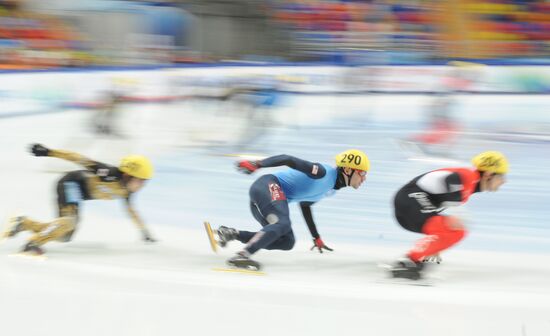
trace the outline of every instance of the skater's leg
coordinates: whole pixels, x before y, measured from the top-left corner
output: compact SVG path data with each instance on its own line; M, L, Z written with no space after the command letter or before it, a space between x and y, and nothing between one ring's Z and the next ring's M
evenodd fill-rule
M62 236L55 239L62 242L67 242L71 240L76 230L78 224L79 218L79 210L78 212L79 206L76 204L71 204L67 205L59 205L59 212L60 218L71 218L72 222L72 226L70 231L67 232Z
M466 231L460 220L457 217L437 215L439 216L434 216L427 220L423 228L423 231L427 236L419 240L413 249L408 253L408 257L414 262L418 262L429 256L437 254L442 251L449 248L464 238Z
M39 232L47 227L49 223L43 223L36 221L32 220L25 216L16 216L9 218L5 228L2 234L2 238L11 238L15 236L20 232L25 231Z
M259 269L259 264L248 257L261 249L269 249L290 250L294 245L295 240L291 228L291 223L289 215L288 203L276 177L272 175L266 175L259 178L250 188L251 210L254 217L263 227L262 231L256 232L240 231L238 235L240 241L248 245L234 257L229 259L227 263L232 266L243 268L252 268Z
M68 232L63 236L58 238L59 241L66 242L71 240L77 227L79 219L79 204L82 199L82 194L79 186L77 182L69 180L68 176L59 181L57 188L57 196L58 213L60 218L65 217L69 217L74 218L72 230Z
M31 231L35 233L41 232L41 231L46 229L50 223L48 222L42 222L36 221L27 217L22 217L21 220L22 231Z
M258 232L248 240L245 250L250 254L256 253L259 249L275 249L290 250L294 245L294 238L291 227L289 212L287 200L271 202L262 206L258 205L258 210L266 217L264 217L267 224Z
M59 217L38 232L29 240L29 244L36 246L40 246L48 242L55 240L65 242L70 240L75 230L78 219L78 213L79 203L82 199L81 191L78 183L70 180L72 175L68 174L57 183L57 198Z
M70 172L60 180L57 185L57 203L59 211L59 218L68 217L75 218L70 220L74 223L71 226L73 230L67 233L71 235L78 220L78 202L82 199L79 187L77 182L71 181L73 176ZM52 231L52 225L56 226L59 225L57 219L51 222L43 222L34 220L25 216L17 216L10 219L10 223L9 232L5 232L3 236L10 237L15 236L18 232L25 231L30 231L38 235L45 231ZM61 222L65 222L64 218Z
M266 249L290 250L294 246L295 240L292 230L288 233L284 234L278 239L268 246L264 247ZM252 213L254 217L264 228L270 224L262 215L258 207L254 202L250 202L250 208ZM241 241L242 243L246 244L259 232L254 232L246 231L240 230L242 231L238 231L238 235L237 240Z
M79 216L78 215L78 204L59 204L59 217L52 222L44 223L33 221L27 219L25 222L35 234L30 240L37 245L42 245L52 240L58 240L56 241L66 242L70 240L75 231Z
M291 250L295 243L295 239L294 235L292 231L283 235L269 245L264 247L264 249L271 250ZM245 244L246 244L259 232L239 231L239 235L238 240Z
M69 233L73 232L75 228L76 218L69 216L67 217L61 217L49 223L47 227L34 235L29 241L32 245L40 246L48 242L55 240L63 240L65 236Z
M295 238L293 233L292 230L291 231L281 236L270 244L264 247L263 248L263 249L270 250L290 250L294 247L295 243Z
M241 243L246 244L258 233L256 232L244 231L240 230L239 232L238 230L238 235L236 239L241 242Z
M292 248L293 244L290 237L293 238L289 213L288 202L277 178L272 175L266 175L259 178L250 188L251 211L255 219L263 226L262 230L256 233L251 238L249 233L245 233L242 238L247 238L246 253L252 254L263 248L270 249L288 249ZM289 236L280 242L275 243L280 238L288 234Z
M248 242L247 246L241 251L227 261L228 265L240 268L259 270L261 266L258 262L250 259L250 255L256 252L260 249L277 250L289 250L293 248L295 241L293 233L290 226L290 218L288 216L266 226L260 231L255 234ZM275 212L267 212L270 214L266 218L273 220L273 216L269 216ZM288 205L285 206L288 210Z
M269 224L263 216L260 211L256 203L255 203L251 201L249 204L250 206L250 210L253 216L262 226L263 227ZM243 243L243 244L247 244L257 232L253 232L241 230L239 230L238 235L236 239Z
M252 231L237 230L233 228L229 228L224 226L220 226L216 231L218 238L218 244L224 248L228 242L233 240L237 240L246 245L258 231L250 232ZM256 220L263 226L268 225L267 221L262 217L255 203L250 202L250 206L251 212Z
M40 223L40 225L34 225L37 229L29 241L32 246L40 246L48 242L55 240L64 242L69 241L74 232L79 218L78 214L79 204L78 202L82 200L80 189L77 182L68 180L71 175L67 175L58 182L57 189L59 217L50 223Z
M264 228L277 223L282 218L281 224L287 222L289 228L290 226L290 219L283 220L289 216L288 204L277 179L272 175L266 175L261 177L252 184L249 194L250 196L250 210L253 216ZM238 235L234 238L247 245L252 238L256 236L258 232L239 230ZM282 236L287 233L288 229L277 229L278 236ZM287 242L281 244L288 246L293 236L286 238ZM273 231L271 229L267 231ZM256 237L256 240L260 238Z
M402 188L396 195L394 199L394 211L395 217L400 226L409 231L417 233L423 233L422 230L428 220L436 215L435 213L423 212L418 202L413 198L409 197L410 194L416 192L417 190L411 190L407 188ZM390 270L392 276L396 278L406 278L416 280L421 279L421 272L423 269L423 264L417 260L411 260L409 256L406 256L395 261L395 262Z

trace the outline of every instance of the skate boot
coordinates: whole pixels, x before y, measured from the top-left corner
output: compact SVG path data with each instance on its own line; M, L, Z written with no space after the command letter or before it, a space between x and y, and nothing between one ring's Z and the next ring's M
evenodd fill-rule
M17 216L9 218L5 226L4 232L2 234L2 239L5 239L13 237L18 233L22 231L23 231L23 225L24 217L22 216Z
M254 271L259 271L261 267L260 263L257 262L249 258L248 253L244 252L246 251L242 251L238 253L233 257L229 259L228 259L226 263L230 266L238 268L243 269Z
M216 231L217 237L218 237L217 244L222 247L225 247L229 241L231 241L237 239L238 235L238 231L237 230L233 228L229 228L224 226L220 226Z
M418 280L422 278L422 270L425 266L420 262L415 262L407 257L403 257L405 258L398 259L395 263L390 270L391 274L393 278L404 278L412 280Z
M38 245L37 245L33 242L28 242L23 248L20 253L27 254L36 256L40 256L44 254L45 253L43 249Z

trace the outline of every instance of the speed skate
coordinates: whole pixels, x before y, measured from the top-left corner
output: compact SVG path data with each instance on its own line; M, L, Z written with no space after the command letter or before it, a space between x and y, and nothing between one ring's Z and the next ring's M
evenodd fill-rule
M249 274L256 275L265 275L265 273L260 271L260 265L258 262L251 260L247 258L242 260L234 258L232 258L227 262L229 267L225 267L213 268L213 270L218 272L233 273ZM215 233L208 221L204 221L203 223L212 251L216 253L218 252L218 247L219 243L216 239Z
M431 275L422 274L420 278L415 280L407 278L399 277L395 277L392 270L394 266L390 264L386 263L381 263L377 266L384 270L384 277L377 279L376 283L394 284L414 286L421 286L426 287L435 286L437 278Z

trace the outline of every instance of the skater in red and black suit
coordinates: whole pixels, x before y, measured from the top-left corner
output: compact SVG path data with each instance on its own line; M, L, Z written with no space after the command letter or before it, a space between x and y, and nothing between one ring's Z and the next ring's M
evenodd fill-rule
M459 217L445 215L441 213L447 207L460 205L466 202L473 193L484 191L497 191L501 185L505 183L505 175L508 171L508 161L502 153L491 151L479 154L471 160L475 168L445 168L426 173L415 178L398 191L394 200L395 216L399 224L408 231L426 234L405 257L396 261L390 270L393 277L417 280L421 278L423 266L423 262L430 261L440 262L439 252L449 248L463 239L467 232L462 221Z

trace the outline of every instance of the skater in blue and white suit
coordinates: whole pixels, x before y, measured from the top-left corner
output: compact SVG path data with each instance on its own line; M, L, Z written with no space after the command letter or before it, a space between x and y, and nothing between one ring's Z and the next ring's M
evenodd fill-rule
M291 250L295 243L295 238L292 230L289 212L289 202L299 202L305 220L312 235L314 244L312 248L317 248L322 254L323 250L333 251L325 245L318 232L312 216L311 206L336 190L350 186L357 190L365 180L370 164L367 155L362 151L351 149L336 155L336 167L327 164L315 163L287 155L279 155L256 161L244 160L237 163L237 168L244 173L251 174L260 168L287 166L288 169L261 176L250 186L250 208L254 217L263 227L259 232L244 231L222 226L216 230L219 245L223 247L230 241L238 240L247 246L226 262L231 266L241 268L256 270L260 269L260 264L249 257L261 249L274 250Z

